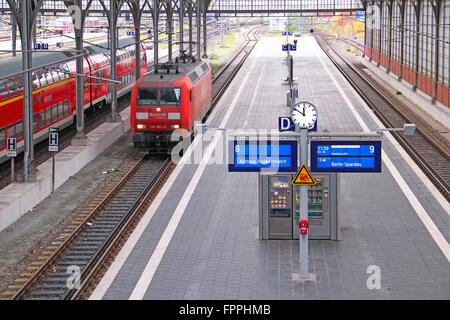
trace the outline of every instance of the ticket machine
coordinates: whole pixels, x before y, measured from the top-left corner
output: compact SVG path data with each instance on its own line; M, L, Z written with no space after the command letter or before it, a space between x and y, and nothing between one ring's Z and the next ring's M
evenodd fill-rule
M291 184L294 175L290 174L280 174L266 175L260 174L259 178L260 220L260 240L273 239L299 239L299 210L300 206L299 191L299 187ZM338 184L338 175L335 173L312 173L317 183L315 186L309 186L308 195L308 233L310 239L334 240L338 240L339 235L338 206L337 200Z

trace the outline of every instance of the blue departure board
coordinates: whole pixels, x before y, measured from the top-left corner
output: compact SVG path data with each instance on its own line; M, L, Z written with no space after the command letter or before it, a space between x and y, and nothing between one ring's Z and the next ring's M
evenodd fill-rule
M229 172L259 172L263 170L279 172L294 172L298 170L297 155L297 141L274 141L266 140L262 141L258 140L236 140L232 141L229 141Z
M316 172L381 172L381 141L311 141L311 171Z

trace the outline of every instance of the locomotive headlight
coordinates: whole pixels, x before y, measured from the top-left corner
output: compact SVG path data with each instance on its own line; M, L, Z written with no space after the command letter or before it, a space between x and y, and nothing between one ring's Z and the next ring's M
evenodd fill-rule
M141 130L146 128L146 125L144 124L137 124L136 128L138 129L142 129Z
M156 112L161 112L161 108L159 106L157 109L156 107Z
M172 125L172 128L175 129L179 129L180 127L180 125L178 124Z
M136 119L143 120L148 120L148 113L146 112L136 112Z

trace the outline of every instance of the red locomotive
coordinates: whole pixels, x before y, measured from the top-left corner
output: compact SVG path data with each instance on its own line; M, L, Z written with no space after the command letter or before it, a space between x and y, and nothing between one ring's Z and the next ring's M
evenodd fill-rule
M76 63L74 59L64 64L47 69L38 69L32 72L33 92L33 118L34 138L35 144L48 136L48 126L63 128L69 126L74 122L76 108L75 93L75 83ZM21 72L22 68L21 56L12 58L0 60L0 163L6 161L6 141L8 137L16 137L19 151L23 150L23 77L19 75L9 78L1 79L7 75ZM104 79L110 75L110 59L108 43L84 47L89 54L84 59L84 109L105 105L108 94L108 83ZM120 39L117 54L117 78L123 83L118 86L118 96L122 96L131 90L135 82L135 52L134 38ZM68 52L40 52L33 54L33 66L39 66L67 58ZM145 48L141 45L140 55L141 59L141 74L146 73L147 67ZM98 77L94 78L88 77L88 75Z
M172 134L175 130L182 129L192 131L195 121L202 120L210 108L212 100L212 70L206 62L194 62L167 64L158 67L158 71L163 68L166 72L144 74L136 83L132 91L131 114L131 124L134 146L140 150L155 153L169 153L171 149L178 141L172 141Z

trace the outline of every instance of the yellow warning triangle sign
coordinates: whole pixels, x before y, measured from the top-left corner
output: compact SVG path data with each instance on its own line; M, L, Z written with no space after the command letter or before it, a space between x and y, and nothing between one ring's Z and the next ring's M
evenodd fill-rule
M292 182L293 185L316 185L316 182L308 168L305 164L303 164L296 175Z

